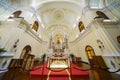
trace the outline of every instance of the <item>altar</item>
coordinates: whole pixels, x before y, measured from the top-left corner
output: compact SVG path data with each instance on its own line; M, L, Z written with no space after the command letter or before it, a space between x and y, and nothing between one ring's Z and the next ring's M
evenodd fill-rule
M69 67L70 63L69 57L67 53L70 53L66 51L68 51L68 40L66 35L58 34L55 35L50 37L49 47L48 52L49 50L48 54L47 59L48 57L48 66L47 67L52 69L54 68L58 69L57 68L63 69L71 67L70 66Z
M59 54L58 52L58 54L54 53L55 54L49 55L48 66L49 68L54 69L52 68L56 69L54 68L59 69L69 68L69 64L70 64L69 58L67 54L62 54L64 53Z

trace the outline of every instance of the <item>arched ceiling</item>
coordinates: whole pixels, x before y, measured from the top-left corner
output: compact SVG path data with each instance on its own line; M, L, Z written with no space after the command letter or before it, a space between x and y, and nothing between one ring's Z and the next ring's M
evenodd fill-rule
M80 33L78 29L78 24L82 15L84 11L89 5L89 8L94 9L102 9L106 4L107 2L107 5L111 3L114 0L110 1L100 0L0 0L0 21L6 21L14 11L15 12L19 10L22 11L22 14L20 14L20 17L24 18L28 23L32 25L35 22L33 21L38 21L39 25L39 29L37 30L37 34L39 34L40 38L45 41L49 41L49 39L52 35L53 37L57 34L61 34L68 37L69 41L74 41L79 34Z
M35 9L37 18L38 18L40 24L42 24L41 26L47 35L48 33L50 37L53 34L57 34L59 33L69 35L72 31L73 33L74 28L77 26L80 16L81 18L82 12L82 11L86 5L85 0L77 0L79 1L71 0L52 0L48 1L44 1L41 3L39 3L35 6L32 7Z
M82 14L83 9L87 6L87 2L89 1L85 0L23 0L25 1L19 0L18 1L12 0L6 0L6 2L8 5L13 5L12 8L14 9L15 6L15 11L20 9L21 11L22 9L22 14L20 16L24 17L24 19L28 21L31 24L33 24L35 20L37 20L39 24L39 28L40 27L37 33L39 33L40 34L42 39L46 41L49 41L49 37L52 35L53 36L57 34L61 34L65 36L66 36L66 35L70 37L69 35L73 34L74 29L78 26L78 23L80 18ZM74 38L70 38L74 40L75 37L72 37ZM5 1L3 0L2 0L3 4ZM11 14L11 12L8 13ZM34 17L34 18L32 17L33 15ZM74 33L75 35L77 34L75 33Z

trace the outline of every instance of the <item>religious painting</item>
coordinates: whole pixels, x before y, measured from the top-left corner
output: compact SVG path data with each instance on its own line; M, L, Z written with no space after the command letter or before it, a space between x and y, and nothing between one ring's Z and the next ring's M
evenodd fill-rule
M37 21L35 21L32 27L32 29L36 31L37 32L39 25Z
M117 40L119 44L120 42L120 36L117 36Z
M81 32L85 29L84 25L82 21L80 21L78 25L79 31Z

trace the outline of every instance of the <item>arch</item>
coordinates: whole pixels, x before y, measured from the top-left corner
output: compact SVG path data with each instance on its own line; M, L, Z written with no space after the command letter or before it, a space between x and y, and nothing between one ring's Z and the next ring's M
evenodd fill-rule
M29 45L27 45L23 48L20 58L22 61L22 68L20 69L25 70L31 70L33 66L35 57L35 55L29 53L31 53L31 46Z
M34 29L37 33L37 31L39 27L38 21L35 21L33 24L32 29Z
M104 13L100 11L96 11L96 13L98 16L93 19L100 18L109 19L106 15L105 13L104 15Z
M81 32L85 29L84 25L82 21L80 21L78 25L79 31Z
M16 11L9 16L9 19L18 18L19 18L19 16L22 12L23 11L19 10L17 11Z
M95 56L95 53L93 48L89 45L87 45L85 49L87 56L91 66L94 66L95 62L94 64L93 56Z
M23 49L21 53L20 58L23 59L27 57L27 56L31 51L31 46L30 45L26 45Z
M120 42L120 34L118 37L117 35L117 40L119 44Z

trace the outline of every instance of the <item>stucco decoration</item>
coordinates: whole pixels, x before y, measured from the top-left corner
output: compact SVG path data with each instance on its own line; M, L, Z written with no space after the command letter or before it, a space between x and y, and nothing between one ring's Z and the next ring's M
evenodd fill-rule
M97 40L98 47L101 49L102 52L105 48L103 42L102 42L99 40Z
M59 21L64 19L64 12L63 11L58 9L59 10L55 10L53 13L53 19L55 20L59 20Z

